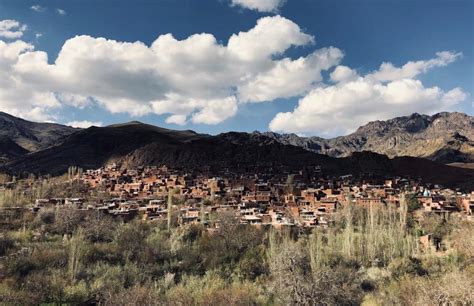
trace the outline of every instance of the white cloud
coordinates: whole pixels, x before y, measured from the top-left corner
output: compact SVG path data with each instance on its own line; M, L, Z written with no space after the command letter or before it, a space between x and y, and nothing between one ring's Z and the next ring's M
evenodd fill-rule
M418 61L414 62L410 61L401 67L395 67L392 63L386 62L382 63L378 71L376 71L366 76L366 78L384 82L398 80L406 78L413 78L417 76L422 73L425 73L429 70L436 67L442 67L447 65L453 62L457 59L462 56L462 53L457 53L446 51L441 52L436 52L437 57L426 61Z
M187 117L192 114L191 121L195 123L212 124L216 124L235 115L238 109L237 100L234 96L225 97L220 99L197 99L180 96L175 94L165 96L167 97L162 100L156 100L151 103L154 113L159 114L165 114L169 113L173 114L166 119L166 122L175 124L184 125L188 122ZM193 113L196 109L198 112Z
M436 87L427 88L415 77L430 69L447 65L462 55L451 52L441 52L433 59L408 63L399 68L385 63L376 71L360 77L354 69L339 65L343 57L342 51L333 47L312 50L308 55L293 59L287 56L287 50L293 47L312 46L314 37L306 33L294 22L279 16L260 18L254 28L231 36L227 44L218 42L212 34L201 33L179 40L169 34L161 35L149 46L139 41L131 43L87 36L76 36L66 41L55 59L48 60L47 52L35 51L33 46L20 40L8 43L0 40L0 110L32 120L56 120L58 112L65 106L84 108L93 104L101 106L111 113L127 113L133 116L140 116L152 113L167 116L166 122L181 125L191 122L201 124L217 124L235 115L240 103L253 103L305 95L293 112L279 113L270 124L271 130L302 133L325 133L346 132L369 120L387 118L412 112L432 112L452 109L467 96L460 88L444 91ZM337 66L330 74L331 84L324 83L323 72Z
M86 36L77 36L66 41L55 60L49 64L47 53L33 50L32 46L15 53L8 65L8 76L19 86L25 87L24 91L15 92L12 87L0 87L0 91L15 96L10 99L19 105L26 104L22 95L29 95L33 92L41 92L55 97L58 106L69 105L80 108L96 103L113 113L127 113L136 116L152 113L169 115L168 122L183 124L190 122L208 124L216 124L235 115L239 102L258 102L304 94L316 83L322 81L321 72L337 64L342 56L342 52L335 48L324 48L296 60L289 58L277 59L293 46L311 45L315 40L312 36L305 33L294 22L279 16L261 18L253 29L231 36L227 45L218 42L213 35L204 33L192 35L179 41L170 34L161 35L149 46L139 42L130 43ZM0 99L0 108L19 112L20 107L7 104Z
M339 67L338 65L330 75L330 79L334 82L343 82L352 81L358 78L359 77L357 73L357 72L350 68L349 67L340 65Z
M249 31L232 35L229 40L228 47L229 51L233 53L243 60L251 61L265 59L272 55L279 55L292 46L302 46L314 42L314 37L303 32L297 24L281 16L275 16L271 17L265 17L258 20L256 26Z
M82 109L89 105L93 104L93 99L90 97L74 94L62 92L58 93L56 93L56 98L61 102L64 104L72 106L77 108Z
M256 10L260 12L275 12L287 1L285 0L231 0L231 5L236 6L240 6L247 9Z
M185 125L187 122L187 116L185 115L171 115L164 121L169 124Z
M88 128L94 126L100 127L103 126L103 123L101 122L81 121L72 121L65 124L68 126L70 126L76 128Z
M60 105L55 98L53 93L46 91L37 89L34 84L22 80L15 68L15 66L22 55L32 51L34 46L22 41L17 41L9 43L0 40L0 109L13 115L22 117L37 121L43 121L55 119L50 110L56 108Z
M467 98L468 94L460 88L444 91L437 87L426 87L415 77L433 68L446 66L462 56L461 53L444 51L436 53L436 58L423 61L411 61L400 67L396 67L389 63L383 63L378 70L361 77L355 70L345 66L337 66L330 75L331 80L336 84L330 86L315 88L300 100L296 108L291 112L278 113L269 124L271 131L318 134L325 136L333 136L352 132L358 127L370 121L377 120L383 120L416 112L427 113L454 110L458 104Z
M0 37L3 37L9 39L16 39L22 37L24 32L27 28L28 27L15 20L7 19L5 20L0 20Z
M237 110L237 101L235 97L229 97L222 99L216 99L205 101L205 106L197 112L193 114L191 119L194 123L211 124L216 124L228 118L232 117L236 114Z
M374 120L383 120L416 112L431 113L447 110L452 110L456 105L465 100L468 96L461 88L455 88L448 91L444 91L437 87L425 87L419 80L408 78L399 79L383 82L373 74L362 77L357 76L355 72L349 68L339 66L331 75L331 79L339 83L332 86L322 87L313 90L300 100L296 108L291 112L278 113L269 124L271 131L316 133L320 135L331 136L351 132L361 125Z
M63 16L66 15L66 11L62 9L58 8L54 11L56 11L56 13Z
M271 101L277 98L286 98L302 94L314 87L316 83L324 81L320 71L326 70L338 64L344 55L339 49L331 47L318 50L308 56L293 60L287 58L277 61L272 69L259 74L252 80L239 87L239 98L243 101L259 102L266 101Z
M47 11L46 10L46 8L41 6L37 4L30 7L30 9L34 11L39 13Z

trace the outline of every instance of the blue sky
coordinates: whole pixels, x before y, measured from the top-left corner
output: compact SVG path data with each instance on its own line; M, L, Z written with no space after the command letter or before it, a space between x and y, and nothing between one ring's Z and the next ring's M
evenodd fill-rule
M271 130L312 135L332 136L349 132L369 120L384 119L413 112L430 113L442 110L458 110L473 115L474 71L474 0L288 0L275 9L263 12L231 0L152 0L124 1L70 0L40 1L0 0L0 20L13 20L27 27L18 38L0 38L11 45L16 39L29 43L34 49L23 50L18 56L27 52L46 51L51 69L59 70L50 76L22 60L21 72L15 62L3 70L21 81L23 86L12 95L12 85L0 85L0 109L33 120L45 119L63 123L88 121L104 125L131 120L138 120L170 128L191 129L212 134L233 130L242 131ZM118 84L119 74L134 71L133 77L143 78L141 90L150 91L150 95L130 96L125 107L119 107L118 95L108 95L96 90L97 85L83 86L81 78L75 79L77 90L69 84L58 86L54 74L60 75L65 68L55 64L55 60L66 41L78 35L86 35L94 41L74 41L79 45L89 45L91 56L96 50L96 38L101 37L118 42L143 42L147 48L161 35L171 33L178 43L197 33L209 33L215 37L217 46L226 47L231 35L250 31L261 18L280 16L283 21L268 25L268 36L255 38L245 48L258 48L258 44L272 44L272 31L284 33L287 26L298 31L288 36L288 46L283 42L266 58L250 63L248 69L241 65L243 72L224 84L201 84L185 66L184 71L170 81L161 59L156 72L165 75L163 79L147 78L150 71L138 61L129 69L114 68L114 78L107 75L100 77L90 68L81 77L111 88L118 86L125 91L130 76L124 75ZM212 77L214 70L229 66L229 73L222 71L222 76L235 73L234 60L205 58L206 49L193 51L192 47L183 55L170 57L170 70L174 66L172 61L187 62L208 71L201 78ZM272 70L285 58L291 61L310 56L313 52L332 46L342 53L330 55L334 58L326 63L305 61L303 71L294 76L284 71ZM414 72L408 67L402 71L387 70L376 75L382 62L391 62L393 68L400 68L409 61L421 61ZM342 79L330 76L338 66L349 68ZM54 93L58 102L37 102L48 92ZM94 59L96 66L111 67L109 59L101 57ZM268 80L269 73L278 85L262 88L261 80ZM78 95L89 102L68 103L63 91L71 101ZM139 114L127 111L127 104L131 108L146 106ZM72 67L84 67L93 61L89 59ZM151 108L149 102L160 100L159 107ZM302 82L296 89L282 87ZM124 63L120 53L114 64ZM240 82L244 76L250 78L250 84ZM395 105L387 99L397 100L400 95L400 104ZM248 49L240 49L239 54L245 56ZM315 38L311 43L302 34ZM264 0L250 0L246 3L257 3ZM441 56L435 54L442 51L450 52ZM177 43L176 49L187 47ZM296 67L296 62L286 64ZM281 91L280 96L271 93ZM156 56L167 57L157 52ZM23 97L16 92L25 92Z

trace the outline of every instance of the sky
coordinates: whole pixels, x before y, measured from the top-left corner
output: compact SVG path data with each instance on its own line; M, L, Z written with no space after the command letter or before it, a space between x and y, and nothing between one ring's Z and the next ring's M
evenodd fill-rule
M215 134L228 131L271 131L311 136L331 137L352 132L359 126L374 120L384 120L413 113L433 114L442 111L460 111L474 116L474 0L122 0L46 0L42 1L0 0L0 110L29 120L55 122L79 127L100 126L135 120L174 129L191 129L204 133Z

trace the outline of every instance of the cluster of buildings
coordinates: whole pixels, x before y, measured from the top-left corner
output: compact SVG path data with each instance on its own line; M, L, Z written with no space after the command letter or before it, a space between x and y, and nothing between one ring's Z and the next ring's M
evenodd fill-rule
M418 209L425 212L448 215L455 212L470 217L474 208L474 193L464 194L434 185L424 185L417 181L404 178L388 178L376 181L364 180L355 180L351 175L330 179L314 176L308 176L301 172L294 174L284 173L280 175L260 173L239 174L227 173L221 176L212 176L169 169L165 166L123 170L119 165L112 164L100 169L86 171L76 178L89 187L90 193L82 198L56 199L36 199L35 210L50 205L72 205L80 209L93 209L126 219L138 217L150 222L168 221L172 219L179 224L198 222L212 227L220 213L226 213L236 217L241 224L267 225L272 226L326 227L333 222L334 212L351 203L363 207L373 206L392 205L398 208L403 192L416 193L419 205Z

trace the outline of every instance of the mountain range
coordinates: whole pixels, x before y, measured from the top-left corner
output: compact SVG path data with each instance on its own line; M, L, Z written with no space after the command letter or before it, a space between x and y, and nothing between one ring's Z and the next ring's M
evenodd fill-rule
M362 126L349 135L328 139L317 137L300 137L294 134L280 134L268 132L262 134L272 138L283 144L295 145L316 153L325 154L334 157L343 157L351 155L353 152L370 151L386 155L392 158L398 156L407 156L420 157L443 163L474 163L474 117L463 113L451 112L453 113L443 112L431 116L414 113L410 116L399 117L385 121L374 121Z
M56 124L29 122L0 112L0 162L3 161L2 170L13 174L29 173L58 175L66 172L69 166L74 165L86 169L97 168L109 162L119 162L125 167L165 164L174 168L240 171L255 171L261 169L272 171L289 171L320 166L324 173L338 175L350 174L364 176L406 175L422 179L427 182L474 190L474 170L449 166L442 163L473 161L472 144L474 132L473 117L458 113L442 113L432 116L415 114L386 121L371 122L349 135L332 139L324 139L316 137L299 137L293 134L283 135L272 133L248 133L232 132L215 135L200 134L189 130L181 131L171 130L137 122L84 129L77 129Z

